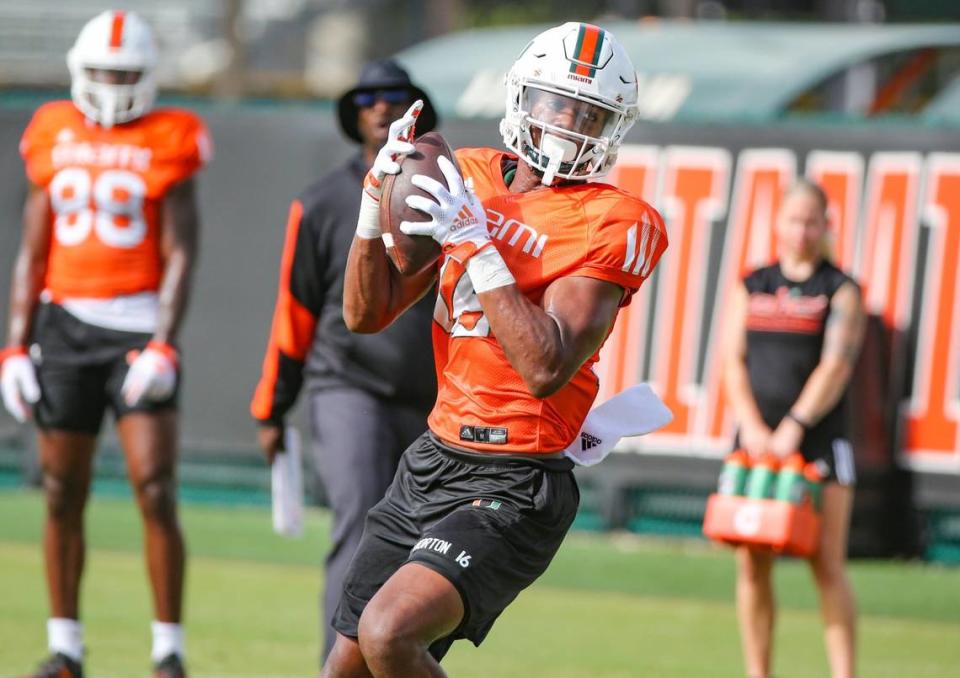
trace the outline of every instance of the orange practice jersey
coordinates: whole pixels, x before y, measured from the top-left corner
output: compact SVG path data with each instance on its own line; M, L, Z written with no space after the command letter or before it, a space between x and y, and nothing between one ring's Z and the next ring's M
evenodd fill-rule
M535 304L540 304L548 285L559 278L569 276L588 277L611 282L625 289L624 306L651 272L667 245L665 227L657 211L635 196L603 183L573 184L556 190L511 194L502 177L501 162L506 154L490 149L461 149L455 154L462 171L484 204L491 238L515 278L520 291ZM598 392L598 380L592 368L598 356L593 355L559 391L544 399L536 399L510 364L488 325L464 267L451 258L441 263L434 329L434 347L438 377L438 399L429 419L429 427L442 441L487 452L534 454L555 452L564 449L576 436Z
M161 278L160 233L161 203L169 187L187 178L205 164L211 149L204 123L192 113L177 109L156 110L131 122L106 129L89 123L71 101L56 101L38 108L22 137L20 149L30 181L48 193L53 225L44 286L55 300L82 297L107 298L158 289Z

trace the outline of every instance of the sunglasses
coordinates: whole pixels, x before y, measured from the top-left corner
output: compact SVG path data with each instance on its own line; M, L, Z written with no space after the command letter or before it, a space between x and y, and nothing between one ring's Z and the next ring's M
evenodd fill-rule
M362 91L353 95L353 102L359 107L371 107L379 100L392 105L402 104L407 103L410 99L410 92L405 89L385 89L383 90Z

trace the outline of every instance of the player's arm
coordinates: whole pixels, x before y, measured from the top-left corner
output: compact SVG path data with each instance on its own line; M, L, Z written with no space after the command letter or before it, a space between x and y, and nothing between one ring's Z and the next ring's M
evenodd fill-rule
M198 246L199 223L194 180L188 179L168 189L161 207L160 251L163 264L163 273L159 290L159 306L156 329L151 339L131 365L120 389L127 405L133 407L142 400L161 401L169 397L175 389L179 367L179 354L174 345L188 303L194 263Z
M29 339L32 316L41 291L46 270L50 244L52 223L49 197L44 189L31 184L24 204L23 215L23 236L13 269L10 302L10 315L8 323L7 344L9 348L25 347Z
M547 288L540 306L534 304L521 293L516 285L507 285L477 294L492 331L510 363L524 381L533 396L546 399L568 382L584 362L598 350L615 320L624 289L613 283L593 278L573 276L556 280Z
M194 267L199 245L199 214L197 206L195 182L191 177L171 187L165 196L162 209L161 254L164 266L159 293L159 309L157 327L153 337L154 342L164 345L172 345L176 339L188 304Z
M384 329L403 312L426 294L436 279L436 273L432 268L413 276L402 276L388 259L385 246L380 238L366 239L356 235L350 250L344 280L343 312L345 324L351 331L361 333L374 333Z
M12 278L7 347L0 351L0 396L6 409L20 422L26 422L32 415L32 405L39 401L41 394L34 366L27 353L26 345L29 339L32 316L42 287L47 264L51 233L51 214L48 196L45 190L31 184L25 203L23 214L23 236L14 267Z
M741 283L733 292L726 310L726 319L723 337L723 371L724 387L740 429L740 443L751 455L759 455L766 451L766 444L771 432L763 419L750 385L747 363L746 330L749 295L745 286Z
M858 286L848 281L839 288L832 298L830 311L827 321L820 361L805 383L803 388L791 411L792 415L808 426L814 425L833 409L844 393L855 368L865 333L866 319Z

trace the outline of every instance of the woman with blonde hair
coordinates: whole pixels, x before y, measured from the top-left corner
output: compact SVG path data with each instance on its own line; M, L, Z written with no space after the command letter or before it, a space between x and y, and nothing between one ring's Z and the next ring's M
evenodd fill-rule
M807 461L815 463L824 481L821 510L822 523L820 548L809 560L818 593L825 630L825 641L831 677L846 678L854 675L856 611L854 595L846 575L846 552L855 478L846 392L863 339L865 320L858 284L826 258L828 235L827 197L817 184L803 179L786 191L776 219L778 261L747 274L734 294L726 329L724 380L738 426L736 446L745 449L753 459L767 453L783 458L799 449ZM746 671L749 678L765 678L770 675L775 607L771 578L775 555L769 551L740 547L737 551L736 599Z

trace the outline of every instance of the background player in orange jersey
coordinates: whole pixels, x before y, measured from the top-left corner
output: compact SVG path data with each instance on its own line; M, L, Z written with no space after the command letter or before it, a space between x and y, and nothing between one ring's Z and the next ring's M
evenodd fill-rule
M30 185L24 211L23 237L13 274L11 312L0 380L5 407L21 422L33 417L39 429L39 451L47 502L44 547L51 612L48 629L50 656L34 676L81 677L84 648L78 598L84 559L83 514L89 490L93 454L105 409L113 412L145 529L145 550L155 613L152 656L157 677L183 676L184 636L180 625L185 552L175 504L175 463L177 452L178 331L186 307L197 244L198 221L193 174L207 162L210 144L202 121L187 111L172 109L150 111L156 89L154 75L157 53L151 28L135 13L104 12L86 24L68 55L73 100L45 104L34 115L20 144Z
M824 256L824 243L828 235L827 196L818 185L802 180L785 194L777 217L778 262L747 274L735 293L727 321L725 385L739 425L737 444L755 456L769 451L783 458L799 449L807 460L817 463L826 482L823 490L821 544L810 563L820 598L830 670L833 678L848 678L855 675L855 599L846 574L846 557L855 481L850 415L845 394L862 344L866 322L859 285ZM742 547L737 549L737 603L747 675L762 678L770 675L775 606L772 584L774 553Z
M401 278L388 261L378 226L378 190L384 174L397 172L403 155L409 153L418 104L394 124L367 180L357 230L346 271L343 317L355 331L378 332L439 281L433 333L439 392L426 432L405 453L388 495L371 510L333 622L339 636L323 672L329 676L415 676L444 674L438 663L455 639L466 638L479 645L502 610L546 569L574 518L580 500L570 461L562 452L575 439L599 389L592 365L619 312L648 276L667 245L661 215L637 197L594 180L612 167L618 148L635 117L638 87L634 68L622 46L603 28L570 22L540 34L525 48L508 75L506 116L500 127L511 154L491 149L462 149L456 153L463 177L445 157L438 160L447 185L421 175L413 180L434 199L409 197L408 204L425 212L430 221L402 224L404 232L436 238L444 251L436 268L414 277Z

